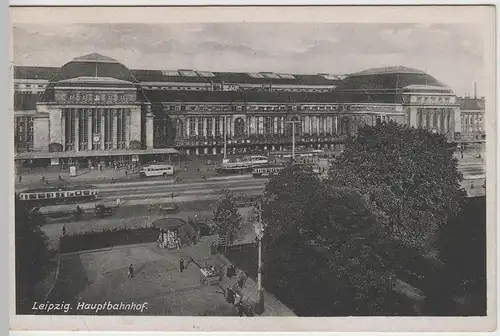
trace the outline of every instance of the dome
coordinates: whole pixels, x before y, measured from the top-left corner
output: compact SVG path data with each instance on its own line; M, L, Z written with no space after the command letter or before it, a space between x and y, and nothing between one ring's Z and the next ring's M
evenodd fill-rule
M337 90L343 91L364 90L374 90L393 91L400 90L406 87L413 86L419 86L440 87L438 88L448 89L447 86L428 74L421 70L401 66L374 68L351 74L347 77L338 85Z
M114 78L123 81L136 83L137 81L128 68L113 58L96 53L92 53L86 55L74 58L74 59L62 66L57 74L51 81L54 82L82 77L87 77Z

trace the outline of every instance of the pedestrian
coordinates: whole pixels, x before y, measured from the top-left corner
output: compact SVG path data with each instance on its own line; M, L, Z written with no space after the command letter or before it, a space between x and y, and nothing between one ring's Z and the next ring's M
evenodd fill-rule
M184 268L184 260L182 257L180 260L180 272L183 272Z
M116 206L119 207L121 203L121 202L120 198L117 198L116 201Z
M63 224L62 229L62 235L65 236L66 236L66 228L65 224Z
M23 176L19 175L19 183L23 182L22 181L22 177Z
M175 196L175 195L172 191L171 196L172 202L173 200Z
M133 264L130 264L129 268L128 269L129 273L128 274L128 278L133 278L134 276L134 269Z
M231 287L228 286L227 291L227 301L228 303L233 304L235 303L235 297L234 292Z
M128 174L128 170L125 170L125 175L127 178Z
M113 176L111 179L111 184L114 184L115 182Z
M470 188L473 189L475 188L473 183L471 182Z
M243 288L245 281L245 276L244 272L240 272L238 280L238 284L240 288Z

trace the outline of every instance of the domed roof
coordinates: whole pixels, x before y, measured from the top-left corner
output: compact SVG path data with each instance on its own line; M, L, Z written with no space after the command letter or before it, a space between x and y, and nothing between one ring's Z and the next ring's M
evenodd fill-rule
M424 86L444 88L448 88L448 86L421 70L416 69L403 66L395 66L391 67L373 68L351 74L338 85L337 90L346 91L355 91L360 90L369 91L373 90L378 91L396 91L411 86Z
M54 82L81 77L97 77L112 78L124 81L136 83L138 82L134 77L128 68L114 59L97 53L89 54L74 58L74 59L62 66L57 74L51 81Z
M359 72L350 75L353 76L376 75L387 74L426 74L423 71L416 69L403 66L393 66L389 67L372 68Z

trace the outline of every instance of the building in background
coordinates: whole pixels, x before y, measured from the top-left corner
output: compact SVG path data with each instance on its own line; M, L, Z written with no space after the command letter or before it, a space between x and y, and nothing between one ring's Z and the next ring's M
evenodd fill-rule
M461 97L456 99L460 105L460 130L459 128L460 135L456 140L462 143L484 143L486 138L485 125L485 97L478 98L476 97L473 98L469 97Z
M278 150L290 145L292 132L296 133L297 145L315 148L341 149L347 136L353 135L362 125L374 125L378 122L393 121L445 134L451 142L461 122L459 103L453 91L444 84L422 71L405 67L376 68L345 76L322 74L307 75L264 72L258 73L237 73L185 70L130 70L116 60L97 54L90 54L74 59L60 68L40 67L14 67L14 97L16 161L45 164L76 163L81 166L122 162L146 162L154 159L161 160L179 150L199 154L220 154L223 150L225 140L230 153L255 149L266 150ZM289 120L301 121L292 131Z

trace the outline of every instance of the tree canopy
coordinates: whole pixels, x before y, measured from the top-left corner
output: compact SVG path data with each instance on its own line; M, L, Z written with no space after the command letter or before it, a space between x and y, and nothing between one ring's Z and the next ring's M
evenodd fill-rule
M422 252L428 251L436 233L449 219L457 215L463 207L466 195L459 185L463 178L457 167L457 161L453 156L453 146L447 143L445 136L389 122L372 127L362 127L356 137L349 140L342 156L332 165L329 176L332 185L351 189L363 194L372 212L377 215L377 222L381 224L380 230L384 230L384 236L399 245L412 248Z
M387 313L389 309L388 303L385 299L390 288L391 274L385 271L382 260L374 253L370 242L375 217L371 215L359 194L343 188L334 188L322 182L312 172L297 165L293 165L281 171L277 177L271 178L265 189L265 197L268 201L263 205L263 220L267 223L264 240L266 246L264 287L271 288L283 300L296 310L299 315L328 316L337 315L374 315Z
M223 237L229 240L228 243L232 243L235 239L240 228L242 223L242 217L238 210L233 193L225 189L218 201L216 208L213 213L213 220L216 227L217 232L221 238Z
M21 202L16 200L15 207L15 253L16 275L16 290L17 312L20 314L32 313L31 309L34 299L35 301L33 289L38 282L44 279L51 261L52 253L48 249L47 235L39 228L44 222L43 215L31 207L27 206Z
M383 315L415 313L411 302L393 292L396 279L403 275L412 279L415 273L439 273L439 263L426 256L432 252L436 234L447 222L461 211L466 195L460 186L462 177L457 168L457 162L453 157L453 149L442 135L391 123L360 128L357 136L348 140L344 153L333 164L326 181L319 178L308 169L300 165L290 165L268 181L264 193L263 218L266 228L264 240L265 250L264 286L272 291L300 315L336 316L349 315Z

